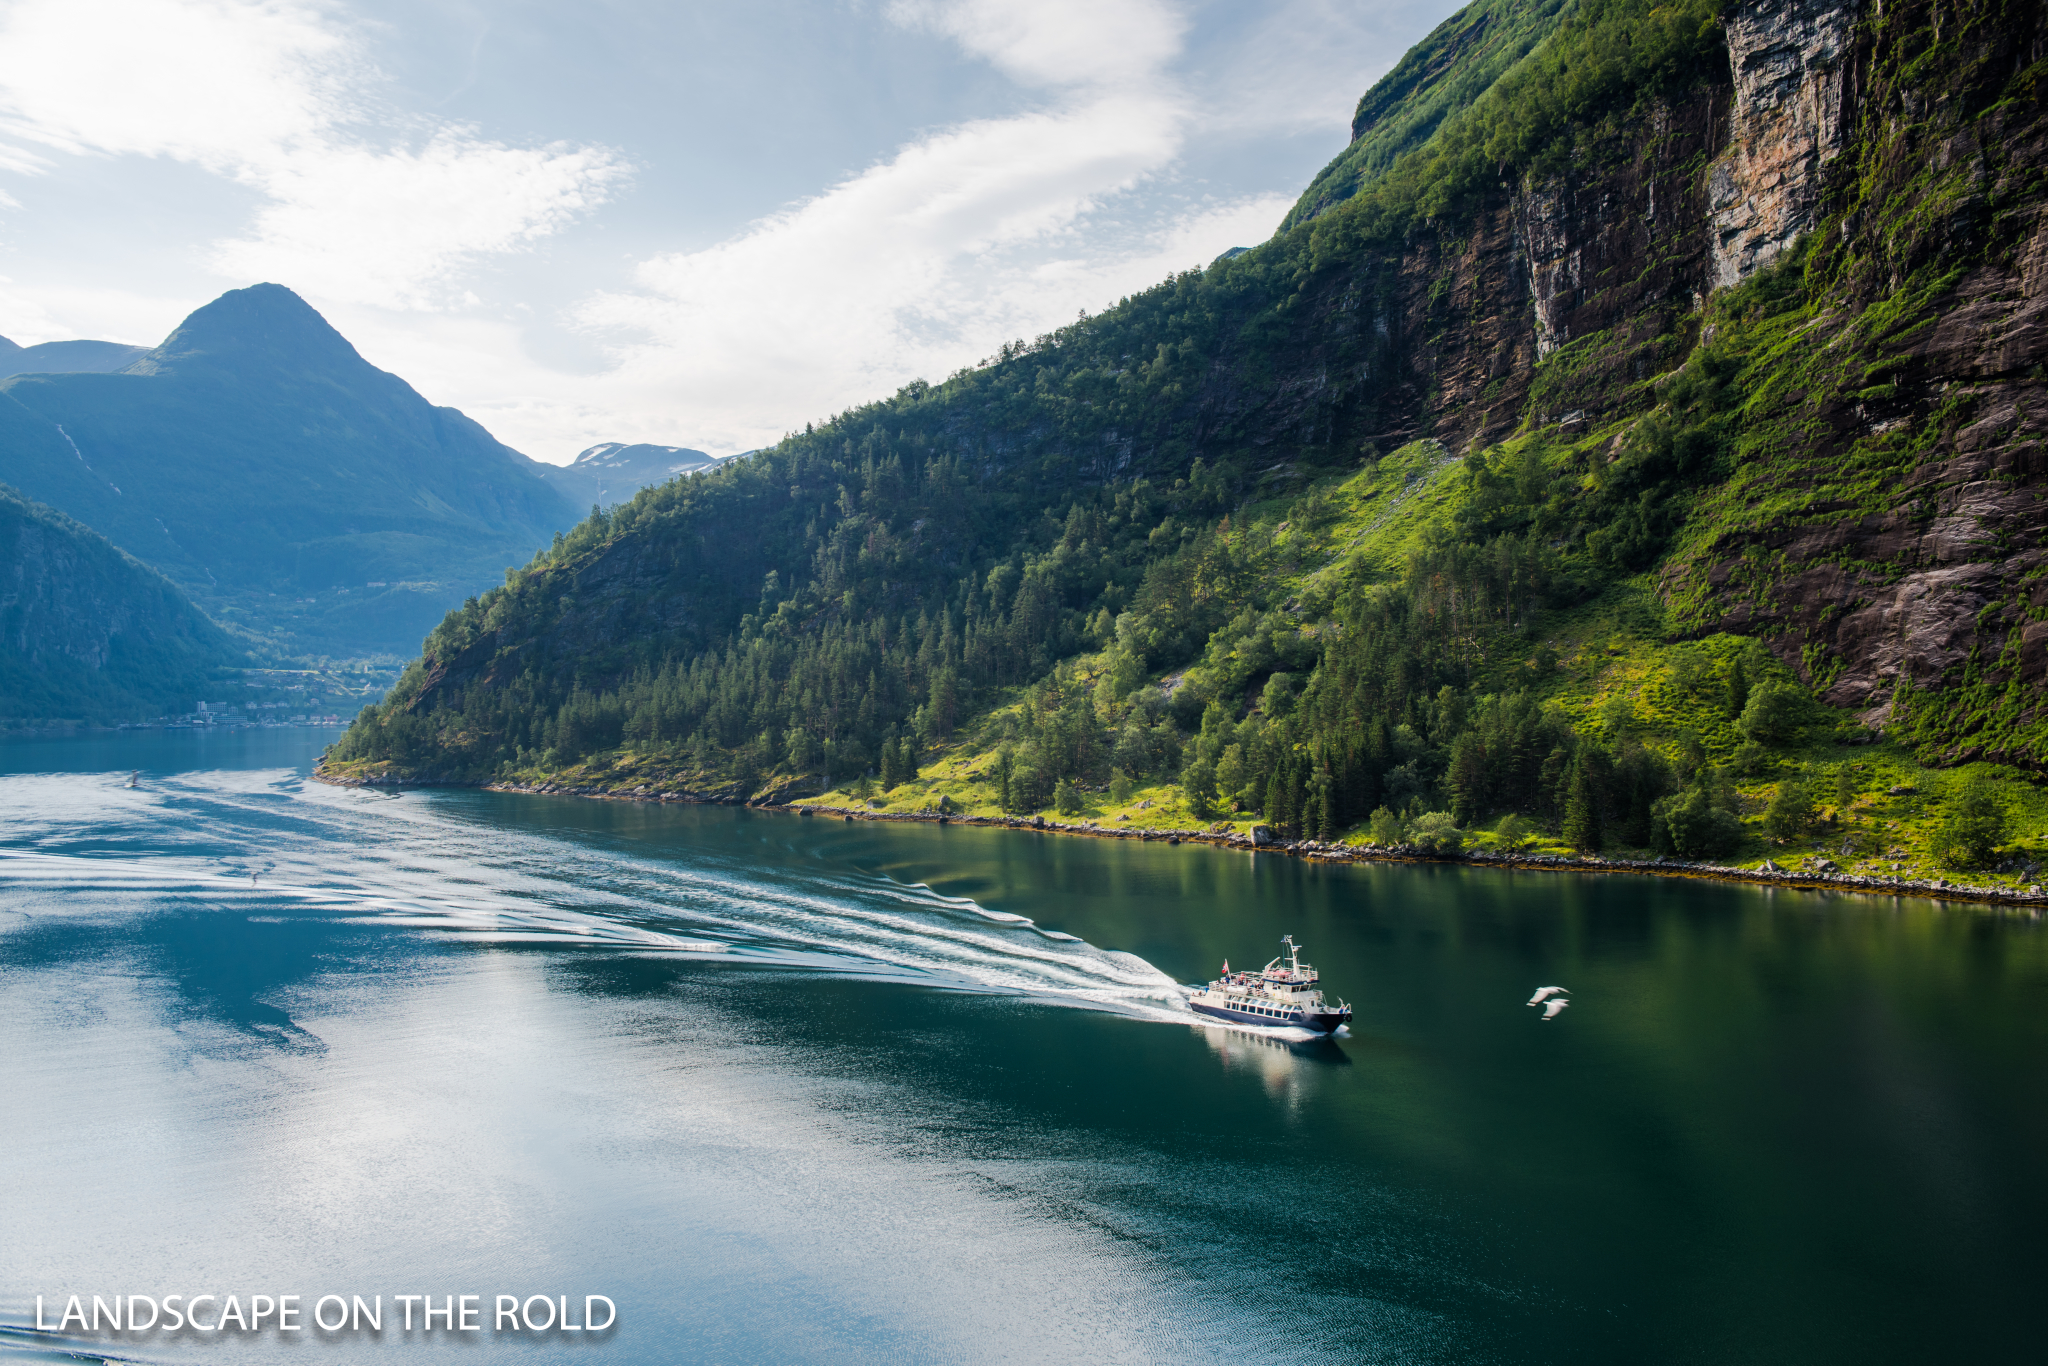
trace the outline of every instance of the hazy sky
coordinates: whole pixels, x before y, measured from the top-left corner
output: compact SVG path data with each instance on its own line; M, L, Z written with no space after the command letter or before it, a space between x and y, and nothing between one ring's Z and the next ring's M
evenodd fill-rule
M372 360L536 458L561 462L597 440L652 441L728 453L965 364L1270 233L1307 180L1343 146L1356 97L1454 6L1446 0L1274 0L1263 4L1159 0L577 0L358 0L0 0L0 332L23 344L78 336L155 344L188 312L226 289L269 279L293 287Z

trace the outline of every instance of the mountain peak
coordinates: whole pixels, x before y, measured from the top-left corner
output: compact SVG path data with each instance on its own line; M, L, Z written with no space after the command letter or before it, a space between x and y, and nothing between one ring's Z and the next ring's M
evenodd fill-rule
M541 474L574 503L607 505L631 498L639 489L663 483L679 475L715 467L722 462L704 452L690 448L642 443L603 442L583 450L570 465L543 470Z
M324 369L336 366L367 365L355 348L316 310L289 288L271 282L228 292L190 314L160 346L136 363L139 373L161 373L186 368L185 363L204 357L210 362L232 358L242 365L256 359L278 368Z
M707 453L695 449L643 443L604 442L590 447L578 454L570 467L584 470L637 468L643 465L671 470L707 467L716 462Z

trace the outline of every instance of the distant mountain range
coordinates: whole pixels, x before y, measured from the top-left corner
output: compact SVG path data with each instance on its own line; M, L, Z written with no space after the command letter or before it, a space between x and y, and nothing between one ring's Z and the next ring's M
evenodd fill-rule
M0 722L63 718L90 722L134 719L190 710L223 670L245 662L238 647L168 580L74 520L0 485Z
M569 466L544 469L544 477L576 505L587 510L590 505L610 505L629 499L642 488L663 483L681 474L713 468L723 461L696 449L641 443L605 442L583 450Z
M78 520L176 581L216 620L284 654L339 657L412 652L420 635L463 599L490 586L588 510L592 498L559 490L550 469L501 444L460 411L431 405L400 378L373 367L311 307L282 285L265 284L231 292L191 314L160 347L144 352L100 342L49 343L0 355L17 372L0 380L0 480Z
M148 347L95 340L72 340L48 342L24 348L4 337L0 337L0 377L26 373L105 373L122 369L147 353Z

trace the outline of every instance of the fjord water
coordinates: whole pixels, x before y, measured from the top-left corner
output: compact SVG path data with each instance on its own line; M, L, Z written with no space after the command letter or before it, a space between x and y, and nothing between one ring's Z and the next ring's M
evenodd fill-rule
M7 744L0 759L0 1154L0 1352L174 1362L472 1351L630 1361L1795 1362L2014 1359L2039 1342L2048 1221L2048 943L2036 921L1919 902L1803 895L1703 883L1390 866L1341 868L1196 848L452 791L375 794L308 783L319 732L254 731ZM384 1296L383 1333L33 1335L33 1296L239 1293ZM1174 984L1265 960L1289 931L1358 1014L1349 1037L1313 1044L1189 1023ZM394 1296L493 1294L612 1297L620 1320L605 1334L402 1332ZM1574 1004L1550 1025L1521 1003L1543 983L1571 987Z

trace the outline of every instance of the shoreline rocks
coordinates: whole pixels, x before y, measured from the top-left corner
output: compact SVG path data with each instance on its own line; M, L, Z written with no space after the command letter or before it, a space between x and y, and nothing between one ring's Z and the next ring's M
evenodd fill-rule
M1746 883L1803 890L1826 890L1992 904L2032 910L2037 916L2048 901L2048 892L1958 886L1943 879L1907 880L1834 872L1785 870L1769 860L1758 870L1664 859L1631 859L1483 851L1449 854L1429 852L1415 846L1356 846L1314 841L1281 841L1262 825L1249 834L1203 829L1133 828L1054 820L1041 816L976 816L942 811L888 812L799 801L746 803L735 788L702 792L685 789L652 790L647 784L626 791L559 784L474 783L438 775L337 777L315 767L313 779L332 785L396 788L463 787L524 795L565 795L597 799L690 804L745 805L750 809L799 815L839 815L844 819L1009 829L1174 845L1195 844L1339 863L1432 863L1547 872L1624 873Z

